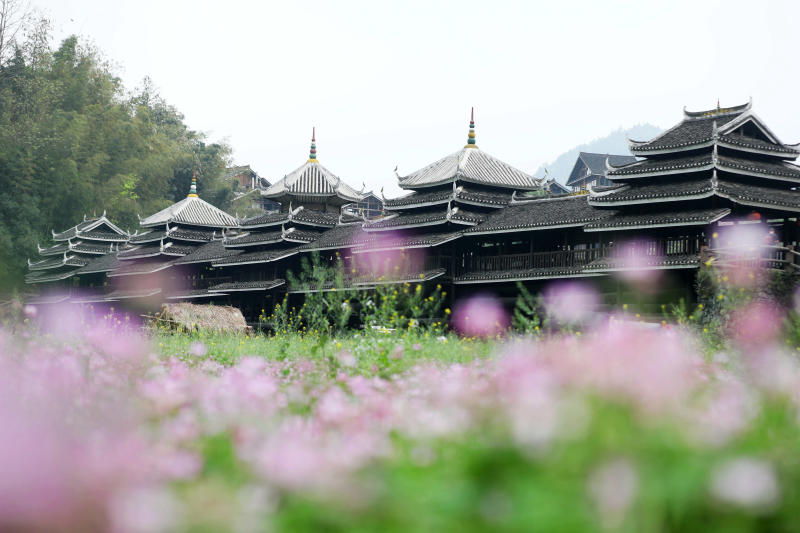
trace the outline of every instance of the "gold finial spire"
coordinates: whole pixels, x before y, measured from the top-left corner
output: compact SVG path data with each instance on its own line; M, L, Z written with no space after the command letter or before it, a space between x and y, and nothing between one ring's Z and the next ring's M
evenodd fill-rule
M315 132L315 127L312 127L312 137L309 157L308 162L311 163L318 163L316 156Z
M197 198L199 197L197 193L197 184L196 169L193 169L193 172L191 184L190 191L187 197L192 198Z
M467 145L466 143L465 148L477 148L476 141L475 129L474 116L474 106L471 109L471 117L469 125L469 131Z

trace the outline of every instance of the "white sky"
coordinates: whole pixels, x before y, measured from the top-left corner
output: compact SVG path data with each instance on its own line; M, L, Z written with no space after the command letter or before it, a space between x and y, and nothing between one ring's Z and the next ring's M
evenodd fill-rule
M385 189L387 197L398 192L393 168L407 174L465 145L470 105L476 108L477 143L481 148L529 173L565 151L621 127L647 122L666 128L679 121L684 104L691 110L739 104L753 96L755 110L784 142L800 142L800 71L797 67L800 38L800 1L671 1L666 2L532 1L336 1L33 0L33 5L51 14L58 39L74 32L93 41L116 63L127 87L133 88L148 74L166 100L184 113L189 126L232 144L236 164L248 164L272 182L306 161L311 127L316 126L319 161L356 188Z

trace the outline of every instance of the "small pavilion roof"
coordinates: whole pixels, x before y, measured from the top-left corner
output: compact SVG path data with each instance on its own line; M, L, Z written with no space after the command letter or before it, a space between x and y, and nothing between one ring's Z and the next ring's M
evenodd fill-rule
M399 177L399 186L404 189L416 189L439 186L448 183L460 181L503 188L511 190L532 190L540 188L544 182L498 159L479 149L476 143L474 113L473 109L469 126L469 131L467 143L462 149L422 168L406 176Z
M140 220L140 226L145 227L150 227L168 224L186 224L194 226L201 226L217 228L237 227L237 219L196 196L187 197L152 215Z
M311 201L337 197L346 202L359 202L366 196L355 190L318 162L314 127L309 158L305 163L270 186L260 191L263 197L275 199L290 199L294 197L302 201Z
M52 232L52 237L54 241L65 241L76 238L91 240L95 240L117 242L125 242L128 238L128 234L123 230L114 224L104 214L99 217L89 218L74 226L60 233Z

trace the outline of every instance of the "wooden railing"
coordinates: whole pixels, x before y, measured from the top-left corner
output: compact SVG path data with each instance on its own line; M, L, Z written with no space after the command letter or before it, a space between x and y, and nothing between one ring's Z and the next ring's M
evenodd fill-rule
M715 261L718 265L723 266L746 268L765 268L775 270L783 270L787 269L800 270L800 253L795 250L793 246L767 245L755 250L743 250L736 248L721 248L707 249L707 256Z
M463 273L481 271L522 270L545 268L566 268L582 266L600 258L607 257L609 247L562 251L555 251L500 255L494 256L473 256L464 258Z

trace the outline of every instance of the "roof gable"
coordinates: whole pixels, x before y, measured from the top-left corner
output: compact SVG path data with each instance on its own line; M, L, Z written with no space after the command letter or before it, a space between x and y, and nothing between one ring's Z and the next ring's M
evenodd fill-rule
M356 202L362 200L362 195L357 191L344 182L325 167L317 162L308 161L267 188L261 191L262 196L269 198L276 198L287 195L310 196L317 196L324 197L337 196L347 201Z

